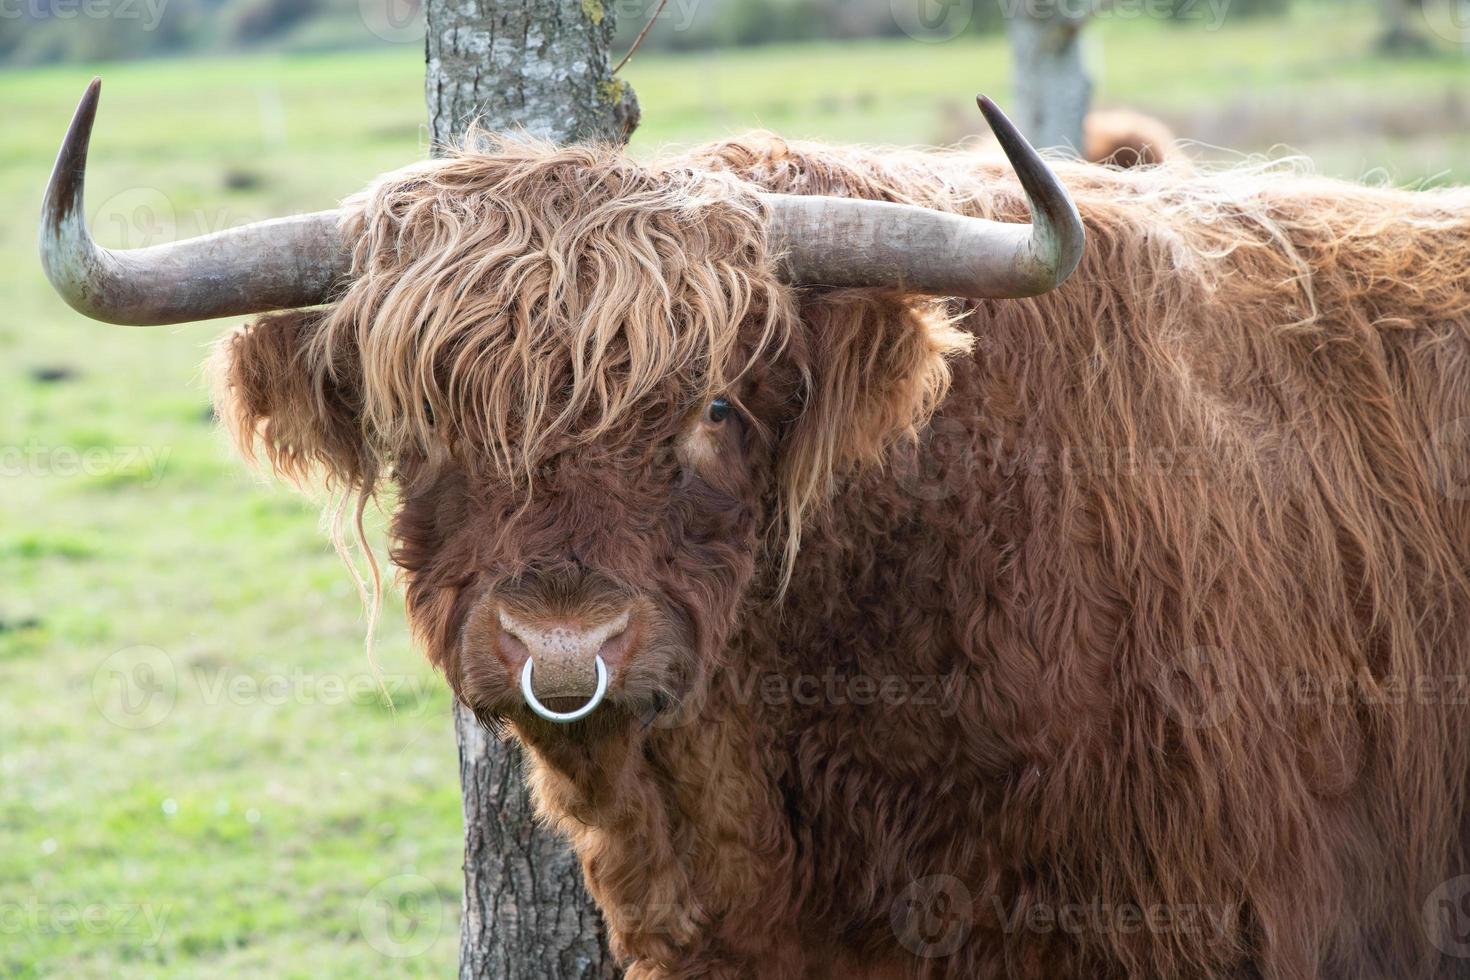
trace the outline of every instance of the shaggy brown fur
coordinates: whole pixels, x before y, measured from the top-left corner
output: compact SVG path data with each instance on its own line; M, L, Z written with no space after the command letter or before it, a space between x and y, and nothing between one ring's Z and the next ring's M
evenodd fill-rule
M1058 165L1091 236L1082 267L1060 291L1038 299L940 307L890 293L789 290L775 280L752 190L855 195L1023 221L1026 207L1009 172L963 155L835 149L755 136L653 166L610 151L513 145L391 175L354 206L357 279L331 310L269 316L223 342L217 361L222 414L242 443L291 476L317 469L352 491L396 485L395 550L416 632L459 696L486 720L505 720L535 758L530 778L542 812L570 836L632 977L1399 977L1465 974L1467 961L1438 953L1464 890L1435 890L1467 867L1470 508L1460 439L1470 403L1470 192L1399 193L1261 170L1212 175ZM575 609L639 602L644 631L606 706L572 727L540 723L520 706L484 617L499 603ZM714 425L700 411L715 393L738 402L738 417Z

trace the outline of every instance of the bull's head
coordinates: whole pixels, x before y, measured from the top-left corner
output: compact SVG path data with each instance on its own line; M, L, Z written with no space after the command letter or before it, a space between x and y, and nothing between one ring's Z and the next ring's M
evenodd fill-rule
M118 252L96 246L82 218L82 182L99 89L94 80L70 125L45 197L40 250L49 279L71 306L97 319L138 326L328 304L322 309L266 315L223 341L216 360L222 415L246 448L262 447L276 470L297 478L315 470L364 498L389 481L397 490L394 561L404 570L411 623L463 701L483 718L509 717L549 733L549 721L578 719L581 733L644 719L698 692L721 655L741 601L753 587L778 592L792 564L803 518L845 468L880 455L893 438L919 424L947 385L945 358L971 342L927 296L1016 298L1055 289L1079 262L1084 234L1075 207L1053 173L991 102L979 100L1030 201L1032 224L1003 223L888 202L766 193L718 168L643 166L612 150L503 141L490 152L463 152L390 175L339 210L251 225L168 245Z

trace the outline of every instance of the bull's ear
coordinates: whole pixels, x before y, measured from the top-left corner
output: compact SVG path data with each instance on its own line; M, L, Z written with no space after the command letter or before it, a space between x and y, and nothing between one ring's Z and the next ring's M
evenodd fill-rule
M215 409L241 453L252 460L263 456L276 474L301 484L321 475L329 486L356 490L373 488L378 470L361 425L360 401L352 382L354 371L322 362L322 357L309 346L325 312L317 309L265 314L221 339L211 357L210 370Z
M950 378L948 359L971 350L974 338L958 328L942 303L875 289L813 292L802 305L804 357L807 375L805 405L784 439L780 462L786 507L797 520L810 504L830 494L839 478L862 464L879 462L897 440L915 434L947 391Z

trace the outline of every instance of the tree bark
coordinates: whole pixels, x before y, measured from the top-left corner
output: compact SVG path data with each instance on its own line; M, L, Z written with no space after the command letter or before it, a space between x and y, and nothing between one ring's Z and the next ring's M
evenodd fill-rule
M1077 4L1055 3L1015 3L1007 20L1013 61L1012 72L1016 123L1034 145L1043 149L1066 149L1079 156L1083 147L1083 124L1091 103L1093 83L1084 66L1081 35L1088 14L1073 11Z
M459 748L465 822L465 878L460 960L460 980L555 978L559 980L609 980L621 974L607 944L601 916L584 889L580 865L564 841L537 820L522 775L522 751L516 742L496 738L480 726L469 711L456 704L455 717Z
M638 107L630 86L611 76L609 54L615 23L614 5L603 0L427 0L426 91L432 137L436 147L454 144L477 117L488 131L521 129L552 142L626 141L638 122Z
M611 76L609 54L615 11L605 0L427 0L426 94L435 153L459 143L474 120L490 131L522 129L553 142L594 141L625 142L638 122L637 102L630 87ZM465 820L465 876L460 963L460 980L564 980L619 977L620 972L608 948L600 914L586 892L579 864L564 841L536 820L523 777L521 747L482 730L471 713L455 705Z

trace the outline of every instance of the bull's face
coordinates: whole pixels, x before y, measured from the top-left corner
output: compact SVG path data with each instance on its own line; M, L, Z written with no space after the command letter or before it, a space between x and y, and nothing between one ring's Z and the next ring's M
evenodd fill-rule
M970 343L932 301L889 290L801 291L782 283L766 250L760 214L746 202L706 191L703 176L650 175L622 161L610 179L577 151L525 161L540 179L527 189L504 156L437 170L437 185L406 181L381 185L347 228L360 237L360 274L329 311L267 316L224 342L219 359L221 414L247 445L258 439L279 471L321 468L350 490L394 485L393 558L402 571L413 630L468 707L486 720L508 719L543 738L578 737L688 717L723 664L743 605L779 594L802 520L845 470L873 458L920 422L945 388L947 357ZM455 237L444 230L473 214L473 233Z
M526 272L494 271L491 285L464 300L463 272L447 253L363 275L332 311L265 316L224 341L217 360L220 413L244 444L263 447L276 469L291 475L318 469L350 491L393 485L392 538L414 632L466 705L485 721L507 719L542 738L593 738L613 730L686 720L721 667L744 602L765 602L779 591L802 518L843 471L871 457L920 421L944 388L947 356L968 344L933 304L901 295L854 291L797 295L773 276L761 251L729 244L757 227L744 209L716 207L696 229L619 229L622 256L633 267L660 259L636 254L641 242L676 243L655 274L625 282L626 268L603 273L625 296L594 287L575 303L558 269L578 277L596 250L546 256L536 272L521 255L506 259ZM462 258L476 267L496 261L471 247Z
M945 388L947 356L969 345L934 301L893 290L800 290L785 284L771 255L761 210L717 174L649 171L618 156L532 148L456 161L386 181L353 205L344 230L358 242L350 286L326 312L268 316L224 344L221 412L248 445L259 437L276 468L294 473L319 465L341 485L364 493L386 482L395 487L394 562L402 569L411 624L464 703L484 719L508 719L543 736L581 736L690 711L719 666L744 598L778 594L804 517L840 476L918 425Z
M577 732L644 719L695 694L711 674L753 581L775 594L792 565L802 520L843 474L916 426L945 390L945 358L969 345L925 296L1026 297L1053 289L1075 268L1083 247L1080 218L1056 177L992 103L979 101L1026 192L1033 224L994 221L876 201L766 193L754 180L800 185L773 145L770 157L644 168L614 150L507 143L390 175L345 209L271 222L132 253L112 253L93 243L82 216L82 181L100 87L94 81L77 109L46 193L40 257L53 284L79 311L116 322L146 325L329 302L324 310L268 315L225 340L215 361L220 413L247 452L262 448L276 471L298 479L314 473L364 501L391 482L399 505L392 525L413 627L465 703L483 718L511 716L537 726L576 721Z
M774 492L778 442L802 409L806 357L799 313L765 255L762 217L750 201L710 174L650 172L618 155L523 148L437 166L431 183L416 175L388 180L361 202L348 230L358 237L360 274L313 333L307 361L326 351L350 379L362 440L390 465L399 503L392 530L414 629L466 705L482 716L579 733L644 718L685 701L708 674L753 575Z
M670 717L698 701L756 571L775 504L776 452L780 420L791 415L791 383L762 371L703 403L675 403L591 441L575 440L546 456L528 484L507 474L422 457L399 463L403 502L394 520L395 560L407 573L409 615L464 702L482 718L505 717L546 729L538 717L588 714L568 732Z

